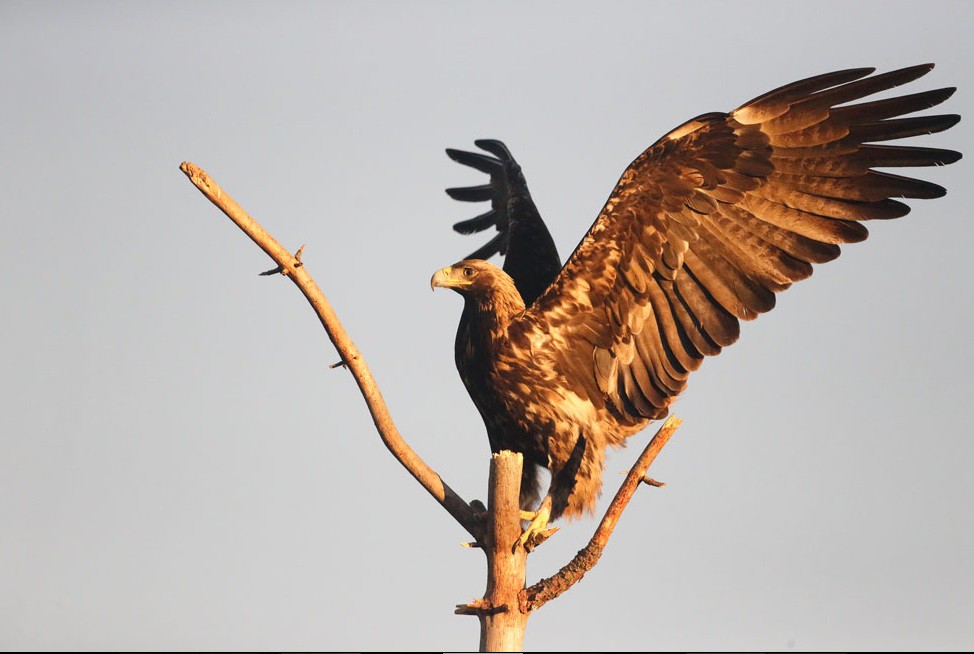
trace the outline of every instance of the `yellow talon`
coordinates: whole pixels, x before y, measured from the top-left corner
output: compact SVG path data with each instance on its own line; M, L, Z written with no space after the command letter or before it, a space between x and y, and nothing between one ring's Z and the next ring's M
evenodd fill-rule
M515 549L519 546L523 547L527 543L533 538L546 530L551 513L552 499L547 495L536 512L525 511L521 511L521 519L531 521L527 528L523 532L516 544Z

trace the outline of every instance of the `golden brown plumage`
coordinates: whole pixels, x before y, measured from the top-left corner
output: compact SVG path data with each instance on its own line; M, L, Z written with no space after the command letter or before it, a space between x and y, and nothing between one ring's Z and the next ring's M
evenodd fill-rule
M715 355L738 338L741 320L751 320L774 307L776 294L812 274L812 265L837 258L840 244L862 241L869 234L861 221L902 217L910 208L894 198L935 198L945 194L942 186L873 169L951 164L962 156L950 150L877 144L886 141L945 130L958 122L958 115L900 117L944 102L954 89L942 89L862 103L864 97L917 79L933 67L925 64L874 76L870 68L839 71L795 82L765 94L728 113L707 113L673 130L637 157L623 174L595 222L559 273L554 273L557 256L514 161L499 141L477 142L498 158L449 151L456 160L492 173L492 183L474 197L452 188L457 199L493 199L494 211L457 226L473 232L495 224L500 233L481 255L500 250L518 263L502 270L473 257L435 274L433 284L454 288L466 298L456 344L458 370L487 426L492 450L513 449L526 454L523 503L537 502L536 465L548 467L554 477L549 492L552 519L593 509L600 490L604 451L661 417L706 355Z

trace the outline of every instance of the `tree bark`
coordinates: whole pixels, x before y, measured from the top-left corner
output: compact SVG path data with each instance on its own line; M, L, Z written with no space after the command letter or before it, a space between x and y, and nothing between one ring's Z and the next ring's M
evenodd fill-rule
M481 627L480 648L481 652L522 651L524 634L529 614L520 610L519 594L525 588L527 552L524 547L514 547L521 534L519 503L519 491L523 459L520 453L503 451L492 456L489 475L488 504L488 517L485 547L488 565L487 589L484 596L486 603L479 615Z

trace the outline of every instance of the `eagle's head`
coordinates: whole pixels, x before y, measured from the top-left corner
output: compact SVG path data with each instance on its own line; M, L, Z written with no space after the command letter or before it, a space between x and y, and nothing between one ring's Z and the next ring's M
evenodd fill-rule
M483 260L475 259L465 259L438 271L433 276L431 280L431 288L441 287L450 288L464 296L477 296L491 293L499 288L514 287L513 280L503 270Z
M495 310L503 308L507 313L516 313L524 310L524 305L520 295L512 279L506 272L484 260L474 259L465 259L436 272L431 279L431 288L441 287L450 288L462 295L466 300L474 302L479 305L490 306Z

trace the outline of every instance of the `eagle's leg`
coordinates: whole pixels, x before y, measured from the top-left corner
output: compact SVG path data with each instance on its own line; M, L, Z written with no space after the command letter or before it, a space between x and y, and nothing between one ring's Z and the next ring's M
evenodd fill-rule
M527 528L524 530L515 547L524 545L537 534L544 532L547 528L548 523L552 512L552 499L549 493L541 503L537 510L533 512L521 510L521 517L522 519L531 521Z
M546 531L548 523L553 513L557 517L563 515L568 507L569 498L575 489L579 469L586 452L593 453L592 448L586 448L587 440L584 435L579 434L567 461L558 468L554 468L550 459L548 467L558 471L553 473L553 477L547 494L535 512L521 510L521 519L530 520L530 524L523 532L517 545L523 546L531 541L536 535Z

